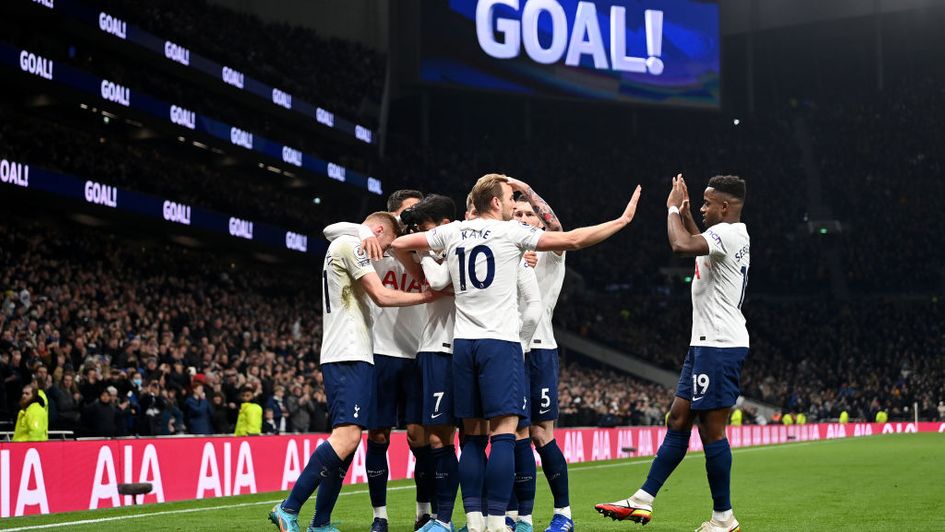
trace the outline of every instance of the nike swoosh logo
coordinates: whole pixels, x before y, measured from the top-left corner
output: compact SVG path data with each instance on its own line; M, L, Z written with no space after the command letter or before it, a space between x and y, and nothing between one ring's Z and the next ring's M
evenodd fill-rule
M695 397L691 400L694 402L705 398L703 397L705 396L696 398Z
M540 414L544 414L550 412L550 407L549 409L543 410L540 409L539 412Z
M435 419L440 416L444 414L442 413L434 415L431 414L431 419Z

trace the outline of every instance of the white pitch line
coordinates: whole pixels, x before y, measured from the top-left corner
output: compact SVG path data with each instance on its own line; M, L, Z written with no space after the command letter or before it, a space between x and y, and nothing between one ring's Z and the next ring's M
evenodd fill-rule
M5 529L1 529L5 532L36 530L107 522L150 517L181 514L261 505L276 504L284 499L231 504L175 510L161 511L149 513L133 514L55 523L40 525L35 525ZM341 492L341 496L368 494L369 490L359 490L357 491ZM389 487L387 491L395 491L414 488L414 486Z
M148 513L136 514L63 522L41 525L36 525L5 529L1 529L8 532L35 530L82 525L158 516L181 514L271 504L275 504L283 499L275 500L230 504L205 507L163 511ZM733 453L739 454L756 451L784 448L792 448L830 441L841 441L847 439L810 441L806 442L780 444L756 447L733 449ZM646 460L586 466L577 466L569 467L569 471L576 472L587 470L648 464L652 463L653 459ZM368 489L355 491L341 492L341 496L357 495L369 493ZM388 488L389 491L394 491L415 488L408 485ZM690 457L692 453L687 453L686 458Z

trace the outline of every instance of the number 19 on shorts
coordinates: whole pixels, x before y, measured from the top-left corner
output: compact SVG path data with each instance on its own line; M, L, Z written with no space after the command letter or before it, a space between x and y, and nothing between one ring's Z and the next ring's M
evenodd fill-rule
M693 384L693 397L705 395L708 389L710 382L709 376L706 374L692 374Z

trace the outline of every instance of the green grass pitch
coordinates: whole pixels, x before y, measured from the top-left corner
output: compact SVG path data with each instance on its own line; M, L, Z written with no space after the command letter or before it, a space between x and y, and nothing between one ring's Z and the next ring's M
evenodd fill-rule
M945 531L945 434L891 434L887 435L734 450L732 492L735 514L745 531L872 530ZM257 531L276 530L265 518L269 508L281 494L257 495L53 515L2 519L0 529L90 531L118 530L177 531ZM571 500L577 531L611 531L640 529L638 524L608 520L592 510L595 503L625 498L641 484L651 459L644 458L572 465L570 472ZM646 532L693 530L710 517L711 506L702 453L690 453L665 485L656 502L653 521L644 528ZM373 518L365 485L346 486L332 517L342 531L367 531ZM412 481L391 482L388 500L392 531L412 531L414 507ZM551 514L551 499L544 477L539 473L534 529L543 531ZM312 501L302 509L303 530L313 510ZM459 502L456 510L457 526L464 521Z

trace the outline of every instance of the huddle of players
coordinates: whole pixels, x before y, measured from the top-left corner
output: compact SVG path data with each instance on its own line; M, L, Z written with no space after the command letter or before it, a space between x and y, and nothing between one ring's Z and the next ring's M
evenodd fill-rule
M361 224L335 224L325 230L331 241L323 267L324 330L321 361L333 430L328 440L315 450L287 499L273 508L268 518L283 531L298 530L297 513L317 487L316 510L308 532L335 532L329 518L364 427L370 429L366 465L374 517L371 531L386 531L387 450L390 428L406 421L409 445L416 458L417 530L452 531L453 503L461 485L468 531L531 531L536 472L529 438L535 443L554 498L554 514L547 531L573 531L568 499L567 464L552 435L557 413L557 358L550 320L564 275L564 251L585 248L607 239L632 221L641 192L638 186L620 218L564 232L549 206L523 182L490 173L479 180L468 195L466 221L453 222L455 208L447 197L400 192L393 195L388 209L405 217L407 206L422 231L400 237L400 221L390 212L373 213ZM740 370L749 348L742 309L749 266L749 237L740 217L745 195L745 182L736 176L716 176L709 181L700 211L708 230L700 232L692 216L685 181L678 175L667 200L669 241L675 254L695 257L692 338L667 424L669 429L642 487L627 499L595 506L604 516L646 524L651 519L653 499L686 453L693 423L698 418L714 506L713 517L698 529L707 532L740 531L730 500L731 453L724 431L729 408L738 396ZM452 442L457 421L461 428L462 454L458 462ZM420 271L434 290L452 287L452 297L422 288ZM526 200L516 209L515 190ZM393 308L425 304L425 309ZM422 257L417 265L410 250Z
M386 455L391 427L405 421L409 445L416 458L418 530L452 530L453 504L461 484L468 531L530 530L536 473L529 435L536 442L556 503L550 530L572 530L564 456L553 439L553 421L557 416L557 357L550 319L564 275L564 251L584 248L607 239L632 221L640 195L639 186L619 218L597 225L564 232L549 206L523 182L490 173L478 180L469 195L466 220L453 222L455 208L447 197L432 195L421 200L409 192L392 195L389 211L370 214L362 224L335 224L325 229L331 242L323 264L323 338L321 360L332 427L330 438L315 450L286 500L274 507L268 517L281 531L299 530L297 515L303 503L318 489L310 532L334 531L329 518L364 428L369 430L366 466L375 518L371 530L387 531L386 486L388 471ZM402 236L399 215L410 206L423 232ZM458 461L453 443L456 423L462 430L462 454ZM532 225L514 221L516 189L526 201L519 204L519 217ZM421 288L419 279L424 279L434 288L444 292ZM507 524L510 506L515 517Z

